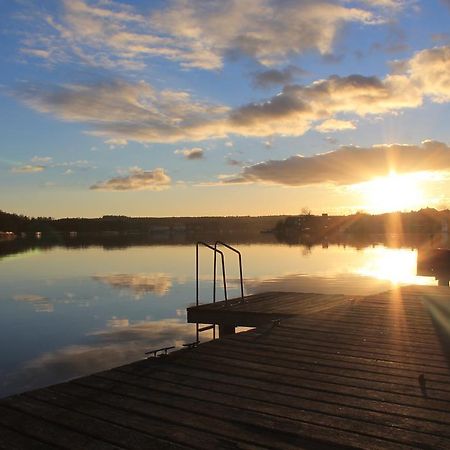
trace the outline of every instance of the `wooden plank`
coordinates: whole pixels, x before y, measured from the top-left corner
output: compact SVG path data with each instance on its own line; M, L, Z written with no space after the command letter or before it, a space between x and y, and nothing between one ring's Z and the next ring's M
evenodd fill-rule
M149 377L139 377L112 371L107 374L107 379L121 381L124 391L129 384L144 389L146 393L148 389L169 393L178 392L180 396L184 396L236 407L236 399L239 398L239 409L261 412L276 416L282 416L299 420L299 409L306 410L312 410L326 414L335 415L338 410L340 416L371 423L390 426L394 434L399 430L425 433L450 438L450 414L440 413L441 422L436 422L425 416L418 418L408 414L401 408L383 408L381 403L375 404L375 409L369 408L375 403L355 401L350 405L346 398L334 396L331 400L329 395L320 395L313 398L293 396L289 394L279 394L267 389L260 389L254 386L244 389L239 385L229 385L213 380L196 379L195 375L191 373L189 377L177 376L169 372L150 373ZM398 431L404 436L403 431Z
M95 439L90 436L83 433L79 433L65 427L62 427L44 419L40 415L31 404L30 409L25 412L19 409L23 399L19 396L9 398L2 400L0 407L0 424L37 441L54 446L77 450L82 449L95 449L104 450L119 449L120 447L115 445L106 443ZM3 405L14 405L13 409Z
M409 370L408 372L401 368L393 367L386 367L374 360L369 363L364 360L350 360L342 358L338 354L334 357L327 356L325 357L319 354L315 356L308 355L298 352L298 358L290 357L286 349L281 348L277 351L270 349L261 349L250 343L250 344L236 340L232 346L215 345L213 349L199 347L197 352L210 352L219 353L228 352L237 356L240 354L242 358L248 357L250 360L261 361L269 365L276 365L287 368L308 368L317 367L322 370L330 370L368 379L379 380L393 379L396 383L416 384L419 377L423 372ZM436 389L450 393L449 375L432 373L427 372L427 378L429 383Z
M217 448L223 446L234 447L237 443L276 449L280 444L284 448L303 448L302 442L310 442L310 439L305 439L287 434L280 435L279 431L271 430L256 423L250 424L245 427L240 426L234 421L218 419L210 414L211 404L205 409L198 409L198 402L195 407L184 399L177 398L177 396L168 394L163 401L160 396L150 390L151 396L146 396L144 400L132 396L133 390L128 388L126 395L120 389L120 385L106 381L102 382L93 377L86 377L69 384L61 386L66 394L86 399L95 399L96 408L103 406L106 415L111 408L121 408L128 415L135 420L140 416L144 430L147 417L157 417L167 425L171 424L180 429L190 429L189 434L185 434L183 440L193 446L197 444L197 448ZM89 400L91 408L94 402ZM115 392L115 385L118 392ZM205 436L210 438L205 440Z
M246 376L245 371L232 372L223 371L205 372L204 368L198 368L180 365L173 365L161 371L142 374L138 376L118 371L111 371L102 375L108 378L144 387L150 384L158 390L161 384L153 384L157 381L163 383L171 383L190 387L197 390L208 390L225 393L238 397L260 398L261 395L267 395L266 400L276 404L291 404L300 403L304 400L322 401L327 404L338 406L350 406L359 409L411 418L446 426L450 425L450 412L424 408L420 406L412 406L391 402L385 397L381 400L372 399L363 392L357 392L353 389L349 392L336 390L328 385L328 390L322 386L294 386L290 384L284 384L282 379L277 385L258 378ZM198 395L195 391L193 395Z
M219 302L188 308L188 322L211 323L222 323L231 324L229 313L233 314L235 323L244 326L255 326L268 321L281 317L288 317L302 313L308 314L322 310L332 308L348 302L351 297L342 295L334 295L295 293L275 293L277 292L253 297L247 297L243 303L240 299L234 299L227 302ZM246 314L252 314L251 318ZM256 317L259 313L260 317Z
M0 449L5 450L48 450L57 449L58 447L37 440L26 436L21 433L12 430L4 427L5 426L0 426Z
M361 380L341 379L331 374L324 376L317 374L310 374L297 371L293 373L288 371L276 372L266 370L257 364L231 360L213 355L209 355L188 359L177 360L174 364L162 369L178 372L197 370L202 372L201 376L207 378L220 379L221 374L227 377L240 377L244 380L250 380L244 386L249 387L255 383L268 383L274 391L278 389L295 392L296 389L306 389L314 395L315 391L330 394L334 393L351 396L358 399L371 399L383 402L428 409L431 417L434 411L446 412L450 411L450 401L443 400L439 397L423 396L419 386L415 387L403 387L399 390L397 385L386 383L374 383ZM138 372L140 377L148 375L144 369ZM129 373L124 367L124 372Z
M41 389L30 393L25 396L28 402L19 405L15 402L16 407L22 405L25 411L26 411L30 403L34 405L36 401L41 404L43 411L41 415L47 418L50 416L53 422L60 424L64 426L68 426L76 431L85 433L107 442L112 442L125 448L134 449L177 449L181 450L189 447L153 437L154 436L134 430L130 434L130 429L118 424L108 422L108 415L99 418L87 411L87 413L78 413L74 407L74 399L54 391L47 389Z
M378 347L371 347L364 345L355 346L343 345L338 342L326 340L321 341L312 339L308 339L303 336L299 338L292 336L287 333L283 334L273 332L269 336L265 335L259 336L256 340L253 334L247 333L240 338L242 341L247 340L261 344L274 345L281 347L283 346L292 349L301 349L307 351L314 352L318 351L322 353L335 354L352 357L364 357L368 359L374 359L391 363L398 363L417 368L422 371L435 368L448 372L448 367L447 362L444 357L426 358L427 354L415 352L403 352L400 350L383 351ZM399 349L396 345L393 349Z
M444 357L440 363L425 361L414 353L409 357L399 354L395 357L390 357L384 353L378 355L374 355L363 346L352 350L343 348L338 344L333 345L332 339L326 343L329 345L312 342L304 343L301 339L297 339L286 334L282 335L270 333L259 335L255 333L247 333L239 337L239 342L249 343L255 346L269 346L292 354L296 351L312 355L330 355L331 359L339 358L351 360L355 358L365 360L369 362L388 367L402 368L406 371L411 371L432 373L448 375L449 369ZM229 338L233 341L233 336Z
M305 400L318 400L337 405L345 405L368 410L398 415L428 421L446 426L450 425L450 413L448 409L449 405L441 402L436 402L421 398L417 399L373 391L374 396L366 390L352 387L348 389L340 386L317 382L313 383L304 381L294 384L287 378L280 379L278 383L274 383L268 378L263 375L253 376L249 370L223 369L217 365L210 371L205 371L205 364L198 367L178 364L169 366L163 370L156 372L142 373L138 376L118 371L111 371L103 375L106 377L121 380L125 383L136 383L142 385L147 385L149 380L157 380L185 385L198 389L209 389L241 396L253 396L252 392L260 391L273 395L272 401L277 400L278 395L300 401Z
M333 368L322 367L314 365L300 364L290 366L274 363L269 359L238 352L222 350L217 347L213 354L208 352L196 353L195 359L199 360L204 357L209 360L210 359L234 366L250 367L254 370L259 370L274 374L280 375L287 374L293 377L298 377L302 376L314 379L324 379L333 383L341 383L345 385L353 385L377 389L394 393L413 393L419 396L424 395L421 388L419 380L410 379L407 383L404 379L399 382L391 377L381 376L363 376L357 371L352 372ZM439 389L434 386L427 383L426 391L428 397L435 399L450 401L450 395L448 391Z
M287 408L278 405L276 415L267 418L268 411L273 411L274 407L269 404L266 409L262 409L262 402L255 407L257 412L244 408L244 398L232 397L229 401L237 407L224 405L224 396L219 396L209 392L209 400L198 400L186 394L187 388L178 390L174 387L168 394L155 390L152 385L147 385L144 389L108 379L94 381L94 377L89 377L89 385L108 390L121 395L125 395L147 402L176 406L180 414L183 410L198 413L197 421L201 422L205 420L205 414L228 423L236 424L237 432L234 437L242 437L243 433L248 434L254 427L256 432L252 439L272 448L285 447L307 439L306 444L312 435L303 433L302 427L306 424L310 425L309 433L316 427L333 428L334 432L342 434L337 443L333 434L328 433L331 439L328 444L338 443L352 445L366 443L370 441L374 448L396 448L398 443L413 445L425 437L417 433L408 434L407 430L402 430L401 436L386 438L381 427L359 420L353 420L332 414L322 414L312 410L305 410L302 406L291 411L290 418L286 414ZM438 445L438 440L431 435L426 438ZM320 435L325 436L324 429L320 428ZM174 398L172 392L177 392L179 398ZM445 438L439 438L439 442L444 442ZM391 433L393 427L388 427ZM346 433L351 430L351 434Z

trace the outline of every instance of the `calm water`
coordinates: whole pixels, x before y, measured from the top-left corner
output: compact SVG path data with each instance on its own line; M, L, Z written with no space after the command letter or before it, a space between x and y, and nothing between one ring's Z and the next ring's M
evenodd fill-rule
M186 308L195 300L195 248L191 245L142 245L116 249L106 249L97 245L84 248L51 247L24 251L0 257L0 397L126 363L143 357L144 351L171 345L179 346L195 340L195 326L186 324ZM437 284L433 278L416 276L417 250L409 248L393 248L377 245L357 249L351 246L336 245L308 247L275 243L237 245L243 254L246 294L269 290L359 294L372 293L388 289L394 284ZM203 250L201 270L201 299L206 302L211 299L212 259L208 252ZM234 256L230 254L227 262L230 281L230 296L238 296L237 273Z

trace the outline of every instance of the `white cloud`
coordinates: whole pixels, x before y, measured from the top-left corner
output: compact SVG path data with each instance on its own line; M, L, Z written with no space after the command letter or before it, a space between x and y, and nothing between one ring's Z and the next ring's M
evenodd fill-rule
M145 142L176 142L182 140L197 140L209 137L219 137L224 135L224 128L220 121L227 111L226 107L198 101L187 92L170 90L158 91L145 82L132 83L117 80L98 84L80 85L66 85L51 89L40 86L24 85L16 91L16 95L32 108L41 112L53 114L62 120L87 123L93 127L93 134L117 140L125 140L129 139Z
M264 65L271 65L284 60L293 53L301 53L308 50L316 50L323 54L330 53L338 31L344 24L353 22L367 24L377 23L378 19L370 10L348 6L338 2L319 0L320 1L300 0L294 2L287 0L213 0L206 2L199 0L172 0L166 9L156 12L151 19L156 29L174 38L180 47L185 49L183 65L189 67L218 68L222 66L224 56L230 52L245 54L254 58Z
M330 54L339 31L347 24L356 23L368 25L381 23L390 18L385 12L385 7L402 3L394 0L378 0L374 2L360 2L359 7L349 5L344 2L331 0L211 0L207 2L200 0L172 0L148 15L137 8L110 0L63 0L60 8L50 13L36 8L30 15L40 20L23 41L22 54L41 59L51 64L72 61L113 69L140 70L146 66L148 58L159 57L179 62L182 66L209 69L221 68L226 55L242 53L252 57L264 65L271 65L287 59L290 55L312 50L325 54Z
M405 62L404 67L413 85L418 87L422 91L423 95L428 96L435 102L445 102L450 101L450 45L438 47L417 52L410 60Z
M413 0L359 0L359 2L371 7L378 7L385 8L393 10L397 10L405 7L409 4L412 4L416 2Z
M45 164L51 163L53 158L51 157L46 156L44 157L38 156L34 156L31 160L32 163L36 163Z
M343 146L334 151L307 157L296 155L283 160L271 160L246 167L237 175L222 179L221 183L263 183L293 186L302 186L321 183L327 183L340 185L347 184L353 184L388 175L392 171L399 173L408 173L424 171L450 171L450 147L443 143L435 141L424 141L421 146L396 144L390 145L380 145L364 148L349 146Z
M111 139L107 139L104 143L108 145L110 149L114 149L118 147L123 147L127 145L128 143L128 141L126 139L122 138L112 138Z
M425 99L437 102L450 101L450 45L416 52L409 60L395 63L393 72L383 78L362 75L336 76L318 80L308 85L287 85L278 94L259 102L248 103L234 109L197 100L187 92L166 90L158 91L146 82L131 83L119 80L89 85L65 85L53 90L28 85L16 90L16 95L31 107L39 111L53 114L64 120L88 123L93 129L91 133L111 139L132 140L143 142L162 142L195 141L228 136L234 134L244 136L301 135L321 122L323 127L333 123L337 127L350 127L349 123L340 122L334 117L343 113L362 116L383 114L421 106Z
M116 177L110 179L93 185L90 189L94 190L117 191L142 190L150 190L157 191L165 189L169 187L171 182L171 179L162 168L157 168L153 170L145 170L138 167L129 169L129 175Z
M342 120L334 119L328 119L323 122L314 128L318 131L324 133L335 131L349 130L356 129L355 124L351 121Z
M41 165L35 165L27 164L25 165L12 167L10 172L17 173L33 173L42 172L45 168L45 166Z

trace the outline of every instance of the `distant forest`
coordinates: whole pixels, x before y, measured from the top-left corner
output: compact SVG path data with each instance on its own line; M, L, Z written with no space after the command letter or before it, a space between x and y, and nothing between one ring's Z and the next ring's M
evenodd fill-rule
M48 217L38 217L34 218L0 211L0 232L11 232L18 235L22 234L39 232L43 234L56 233L112 233L117 234L150 233L180 233L185 234L242 232L257 233L270 231L280 235L298 233L318 234L353 233L380 233L394 232L417 233L431 233L447 231L450 220L450 210L438 211L429 207L420 211L374 215L360 213L344 216L315 215L308 213L295 216L261 216L257 217L243 216L209 217L165 217L161 218L145 217L105 216L98 218L69 218L55 219Z
M44 234L51 232L70 233L68 232L89 233L145 233L150 232L157 233L172 232L177 233L210 231L215 232L220 232L228 230L237 230L260 231L274 229L277 223L284 220L289 216L263 216L259 217L241 216L215 217L165 217L159 218L147 217L105 216L98 218L69 218L55 219L48 217L31 218L26 216L0 211L0 232L12 232L16 234L40 232Z

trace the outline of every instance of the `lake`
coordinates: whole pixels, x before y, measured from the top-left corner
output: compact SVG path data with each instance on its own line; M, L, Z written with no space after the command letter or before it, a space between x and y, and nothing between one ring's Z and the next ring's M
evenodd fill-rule
M143 358L145 351L172 345L179 346L195 341L195 325L186 324L186 308L195 302L195 245L146 242L127 245L98 245L91 242L69 245L63 243L44 245L38 242L25 244L0 243L0 331L0 397L55 383ZM433 277L416 276L417 241L364 239L363 243L286 244L278 242L272 236L263 238L263 242L236 242L243 256L245 290L247 294L270 290L327 293L368 294L386 290L397 284L438 284ZM212 294L212 253L206 249L200 251L200 297L202 302L210 302ZM226 253L229 297L239 296L238 268L234 253ZM218 284L218 299L223 298L223 292Z

